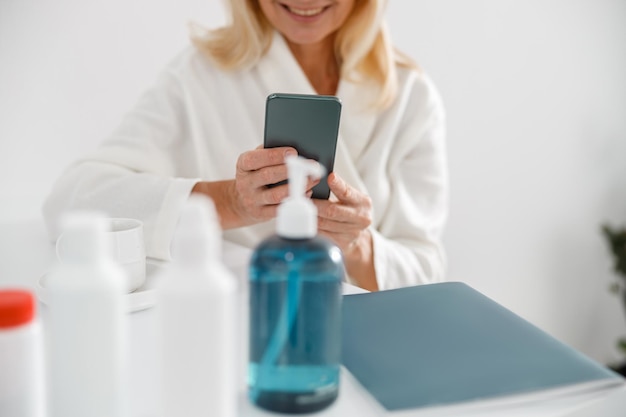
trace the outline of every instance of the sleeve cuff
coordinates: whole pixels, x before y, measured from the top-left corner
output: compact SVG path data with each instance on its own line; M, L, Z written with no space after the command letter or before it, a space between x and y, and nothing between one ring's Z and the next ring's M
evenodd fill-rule
M182 209L185 203L189 197L193 188L201 179L176 178L171 180L170 184L163 200L163 203L156 219L153 239L149 243L147 250L148 256L167 261L171 261L171 244Z

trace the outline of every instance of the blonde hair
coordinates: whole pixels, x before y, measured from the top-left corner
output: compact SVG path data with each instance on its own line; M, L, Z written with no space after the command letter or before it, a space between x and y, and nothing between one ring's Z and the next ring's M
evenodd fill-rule
M384 108L390 105L397 93L397 85L396 64L417 69L417 65L404 55L395 51L391 44L388 30L382 19L386 0L355 0L354 8L344 24L338 31L335 41L335 54L341 69L341 76L356 82L373 81L379 88L379 93L374 106L380 108ZM205 30L196 24L192 24L191 38L194 45L214 59L224 69L235 70L252 66L258 62L271 46L274 29L263 13L257 0L226 0L227 5L230 9L230 20L226 26L210 31Z

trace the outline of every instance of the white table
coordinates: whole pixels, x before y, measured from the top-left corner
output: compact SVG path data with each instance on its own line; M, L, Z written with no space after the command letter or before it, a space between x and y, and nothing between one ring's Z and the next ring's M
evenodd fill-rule
M443 408L433 408L412 410L402 416L428 417L459 416L477 417L514 416L532 417L557 416L584 417L588 416L619 417L626 415L626 385L609 390L530 403L525 403L514 406L490 406L484 401ZM38 280L54 263L54 249L52 243L48 240L41 219L28 221L0 224L0 287L19 285L34 289ZM154 309L147 309L129 314L131 347L131 408L133 417L158 417L158 406L155 402L158 388L158 362L153 344L156 327ZM332 406L316 415L322 417L344 417L349 416L370 417L386 415L385 411L358 383L344 368L341 377L340 397ZM240 416L247 417L277 415L263 411L249 404L242 386L240 394ZM234 269L241 274L241 265L235 265Z
M512 417L582 416L623 417L626 409L626 387L621 387L607 391L532 403L520 404L513 407L495 405L486 409L482 401L470 406L466 404L439 409L435 408L414 410L402 416L427 417L460 416L485 417L508 416ZM154 339L155 325L153 308L131 314L132 402L133 416L140 417L156 416L157 412L153 400L156 396L158 379L157 362L152 344ZM320 417L345 417L349 416L374 417L389 415L358 383L347 370L342 369L340 395L337 401L330 407L322 412L315 414ZM240 416L245 417L276 416L277 414L266 412L255 407L248 402L243 388L240 393Z

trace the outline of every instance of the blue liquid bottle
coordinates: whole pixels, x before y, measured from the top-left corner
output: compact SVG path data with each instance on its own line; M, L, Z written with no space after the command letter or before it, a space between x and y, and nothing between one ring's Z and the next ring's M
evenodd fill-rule
M341 342L341 284L344 272L341 250L327 240L317 236L317 210L310 200L304 197L304 186L307 174L314 173L320 166L300 158L288 158L290 197L278 207L277 234L263 241L256 249L252 257L250 269L250 333L249 398L256 405L267 410L286 413L306 413L324 409L338 397Z

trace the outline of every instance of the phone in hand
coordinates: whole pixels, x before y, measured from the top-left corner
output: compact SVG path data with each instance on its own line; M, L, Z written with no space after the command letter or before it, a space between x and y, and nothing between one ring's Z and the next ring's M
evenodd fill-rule
M313 198L328 199L330 192L327 182L327 175L333 171L341 112L341 101L335 96L274 93L268 96L266 102L264 144L265 148L288 146L295 148L300 156L318 161L326 168L326 174L313 189Z

